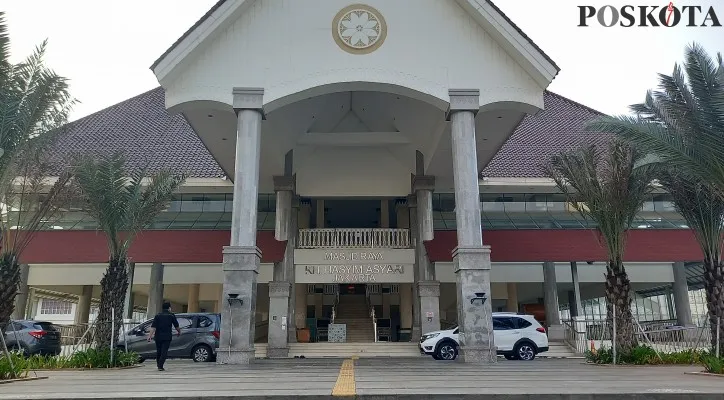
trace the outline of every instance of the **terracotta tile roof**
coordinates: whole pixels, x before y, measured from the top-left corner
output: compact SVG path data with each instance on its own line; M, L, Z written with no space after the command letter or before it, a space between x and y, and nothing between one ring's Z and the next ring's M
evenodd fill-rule
M604 114L557 94L546 91L544 96L545 110L534 116L530 115L525 117L508 140L481 173L484 177L545 177L541 168L552 156L566 150L574 150L585 144L605 145L610 140L610 135L586 131L585 126L591 120Z
M104 154L118 150L124 151L130 167L147 167L152 171L165 166L198 178L223 177L223 171L182 115L171 115L165 110L164 91L159 87L66 125L51 153L53 164L63 166L76 154ZM585 131L585 124L592 119L603 114L556 94L547 91L544 97L546 109L535 116L527 116L481 174L485 177L543 177L540 168L551 156L565 149L573 149L587 143L604 144L609 136Z
M64 127L50 153L52 165L64 166L77 154L105 154L120 150L124 152L129 168L148 167L150 172L166 167L180 173L186 173L193 177L206 178L221 177L224 173L182 115L170 115L165 108L164 90L159 87L70 123Z

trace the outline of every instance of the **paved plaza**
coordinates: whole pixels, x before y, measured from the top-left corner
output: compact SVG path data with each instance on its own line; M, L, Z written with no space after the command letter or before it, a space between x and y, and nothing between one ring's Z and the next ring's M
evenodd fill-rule
M700 367L601 367L584 365L578 360L536 360L532 362L501 361L495 366L475 366L452 362L439 362L429 359L378 359L330 359L262 360L248 367L207 364L196 364L186 361L171 361L166 372L158 372L149 362L138 368L109 371L38 372L38 376L49 376L45 379L0 386L0 399L129 399L152 398L181 399L231 399L294 398L325 399L356 395L360 399L493 399L497 400L562 399L688 399L724 400L724 379L691 375L684 372L698 371Z

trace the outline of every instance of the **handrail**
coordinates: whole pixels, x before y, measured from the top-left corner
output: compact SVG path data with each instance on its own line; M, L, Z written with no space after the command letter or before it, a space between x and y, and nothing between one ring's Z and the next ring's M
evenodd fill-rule
M374 306L370 304L371 311L371 315L370 313L373 322L374 342L377 343L378 341L377 322Z

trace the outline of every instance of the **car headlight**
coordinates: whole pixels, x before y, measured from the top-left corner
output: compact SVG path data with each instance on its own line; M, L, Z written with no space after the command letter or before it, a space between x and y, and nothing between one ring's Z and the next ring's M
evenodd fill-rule
M427 334L422 336L422 340L425 341L429 339L434 338L440 335L438 334L440 333L435 333L431 334Z

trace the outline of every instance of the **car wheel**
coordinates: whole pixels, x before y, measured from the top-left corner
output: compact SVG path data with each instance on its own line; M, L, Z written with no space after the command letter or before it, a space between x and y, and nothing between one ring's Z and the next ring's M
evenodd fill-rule
M434 353L431 355L434 360L440 360L439 355L438 357L437 353Z
M192 353L192 358L194 362L208 362L212 359L212 355L210 347L206 345L198 345L193 348Z
M518 359L516 355L514 354L504 354L505 359L510 360L516 360Z
M445 342L440 344L437 349L435 355L437 355L440 360L455 360L458 354L458 350L456 345L451 342Z
M536 355L536 351L534 346L530 343L524 342L517 345L514 352L516 358L525 361L530 361L534 359Z

